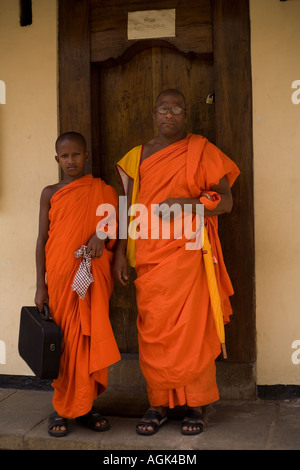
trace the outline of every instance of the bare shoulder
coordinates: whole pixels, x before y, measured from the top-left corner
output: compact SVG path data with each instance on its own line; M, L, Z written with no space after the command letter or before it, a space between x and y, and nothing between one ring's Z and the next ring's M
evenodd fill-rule
M41 196L41 202L50 204L50 200L51 198L55 193L56 192L64 186L60 183L56 183L56 184L46 186L42 191Z

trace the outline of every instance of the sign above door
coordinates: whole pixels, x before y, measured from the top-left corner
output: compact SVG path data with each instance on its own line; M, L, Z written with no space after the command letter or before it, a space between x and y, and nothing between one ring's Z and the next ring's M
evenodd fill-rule
M127 32L128 40L135 39L147 39L158 38L175 37L175 9L163 9L161 10L152 10L128 12L128 28Z

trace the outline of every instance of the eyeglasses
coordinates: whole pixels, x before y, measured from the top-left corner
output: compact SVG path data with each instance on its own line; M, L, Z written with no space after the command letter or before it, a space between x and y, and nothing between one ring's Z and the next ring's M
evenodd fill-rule
M178 115L180 114L185 110L179 107L174 107L158 106L160 107L156 107L157 111L161 114L167 114L169 111L173 113L171 114Z

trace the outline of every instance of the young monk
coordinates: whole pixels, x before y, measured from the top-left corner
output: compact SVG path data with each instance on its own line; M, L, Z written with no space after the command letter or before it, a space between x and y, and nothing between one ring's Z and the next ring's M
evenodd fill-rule
M56 142L56 160L63 171L63 178L59 183L48 186L42 191L40 203L39 228L36 251L37 285L35 299L35 303L42 312L44 303L48 303L51 317L61 329L63 333L63 342L59 374L52 384L54 389L53 406L55 411L49 418L48 431L51 436L61 437L68 433L68 418L75 418L95 431L105 431L109 429L108 421L92 406L95 398L106 389L108 380L108 366L121 358L115 341L108 315L108 305L113 286L113 279L111 274L112 252L115 241L108 238L104 230L97 234L96 227L100 220L96 215L97 207L105 202L117 208L118 199L115 190L100 179L89 175L84 175L84 168L88 155L83 135L73 132L60 135Z
M138 311L139 356L141 368L146 380L150 408L136 428L137 433L147 435L155 433L167 418L167 409L180 405L187 405L187 411L180 431L184 434L199 434L203 429L202 407L217 400L219 396L216 380L215 360L220 353L220 344L213 316L202 249L186 249L189 241L186 237L152 237L150 223L147 236L133 237L118 242L115 260L115 277L124 285L128 283L127 262L136 269L137 277L135 282ZM153 109L153 117L159 134L144 145L135 147L117 165L128 200L128 205L138 202L147 208L147 213L162 218L164 211L151 213L153 205L169 207L176 203L184 210L184 204L190 204L194 215L200 203L204 205L204 220L215 261L215 273L221 300L224 322L228 322L231 309L228 297L234 293L224 263L217 228L217 216L232 210L231 186L239 173L237 166L216 147L201 136L185 133L185 122L188 115L185 98L181 92L171 89L160 93Z

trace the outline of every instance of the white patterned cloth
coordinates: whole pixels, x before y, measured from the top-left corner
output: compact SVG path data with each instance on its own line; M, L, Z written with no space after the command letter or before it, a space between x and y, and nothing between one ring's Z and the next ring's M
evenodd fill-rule
M92 259L90 255L86 251L87 248L84 244L81 248L74 253L76 258L82 257L83 259L78 269L73 281L72 290L76 292L80 298L80 299L84 299L86 293L90 285L94 280L93 276L91 272L91 263Z

